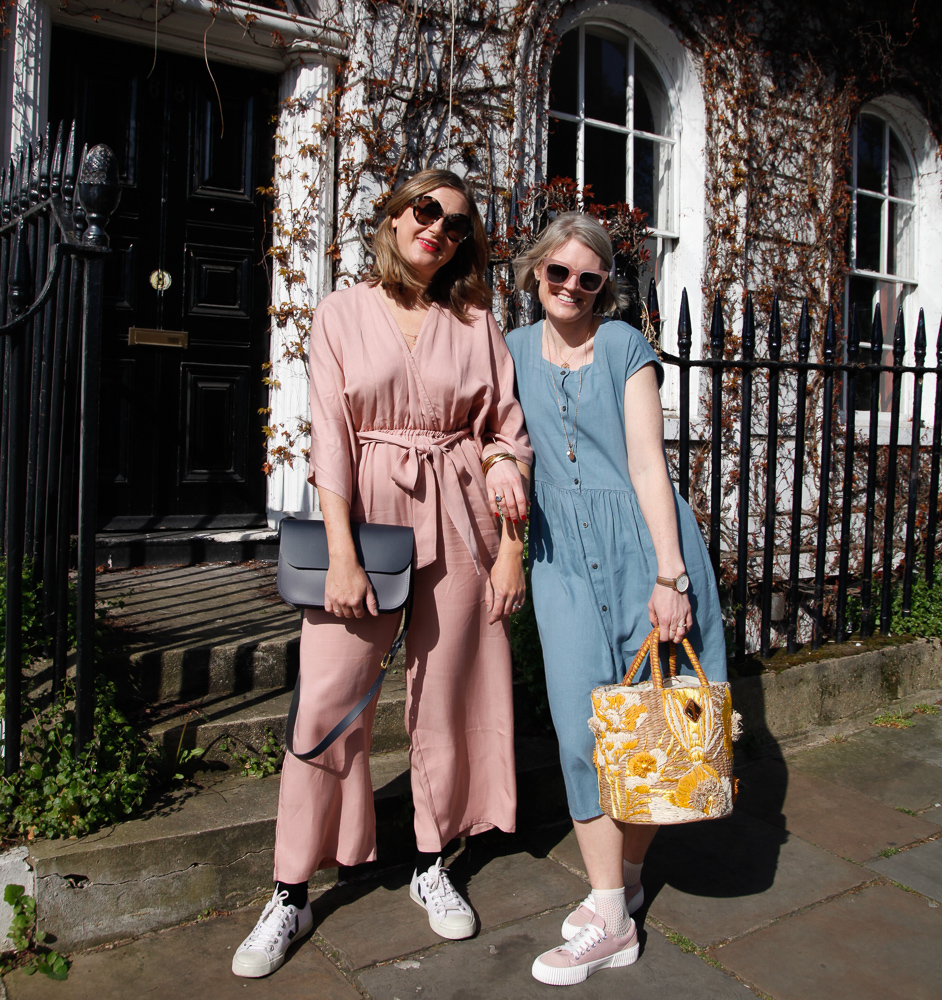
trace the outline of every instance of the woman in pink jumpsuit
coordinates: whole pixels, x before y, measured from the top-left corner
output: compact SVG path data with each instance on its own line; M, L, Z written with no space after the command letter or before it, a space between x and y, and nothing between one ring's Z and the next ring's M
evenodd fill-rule
M370 280L328 295L316 309L309 345L312 439L309 480L317 487L331 554L324 611L307 611L301 633L301 700L295 731L296 746L313 746L367 691L399 625L398 616L376 614L375 599L353 550L350 521L411 525L415 532L415 600L406 646L406 725L409 739L417 860L409 895L428 910L430 926L443 937L460 938L474 934L474 916L440 863L447 842L496 827L511 833L516 825L511 676L507 617L523 604L522 535L531 452L514 386L513 362L486 303L491 296L482 279L488 251L484 230L467 184L449 171L422 171L391 195L375 241L376 262ZM278 968L291 941L312 927L306 880L320 868L366 862L376 858L374 805L368 764L375 702L323 755L307 763L287 754L282 775L275 847L275 891L256 927L233 956L235 974L258 977ZM484 475L481 459L498 456Z

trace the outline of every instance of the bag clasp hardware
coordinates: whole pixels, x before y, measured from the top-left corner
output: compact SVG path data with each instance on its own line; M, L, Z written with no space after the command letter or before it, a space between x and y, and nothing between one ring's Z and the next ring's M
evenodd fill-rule
M702 709L700 705L691 698L688 698L683 711L685 716L695 723L697 723L702 713Z

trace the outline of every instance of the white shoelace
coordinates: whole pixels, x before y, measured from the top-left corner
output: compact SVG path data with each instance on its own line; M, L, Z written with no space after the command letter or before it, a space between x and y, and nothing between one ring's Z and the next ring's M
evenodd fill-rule
M426 884L429 891L429 898L437 912L446 913L449 909L465 912L466 906L463 899L451 883L447 873L447 869L439 868L433 877L432 870L425 874Z
M278 897L274 898L267 903L259 920L244 942L242 947L260 947L266 950L272 948L283 934L288 924L290 915L287 906L284 902L288 894L285 890Z
M576 959L580 958L592 948L606 937L605 932L595 924L587 922L580 930L577 935L561 946L561 950L569 951Z

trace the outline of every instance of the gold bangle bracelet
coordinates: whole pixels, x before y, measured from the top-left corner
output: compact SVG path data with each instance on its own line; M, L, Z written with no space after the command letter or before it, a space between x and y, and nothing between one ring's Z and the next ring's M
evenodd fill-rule
M485 477L493 465L500 461L509 460L516 462L515 455L505 452L492 454L482 461L482 469Z

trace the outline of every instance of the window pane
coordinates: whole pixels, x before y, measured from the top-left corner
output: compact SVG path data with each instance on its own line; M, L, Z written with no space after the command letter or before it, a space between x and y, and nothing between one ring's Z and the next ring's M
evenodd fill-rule
M861 115L858 120L857 133L857 187L872 191L884 192L884 140L885 132L883 120L870 115Z
M860 347L859 360L865 363L870 363L871 359L870 349L872 332L872 321L878 283L874 280L855 276L848 279L848 301L845 321L848 334L856 306ZM872 377L864 372L857 376L855 390L855 407L859 410L869 410Z
M911 276L913 272L913 207L892 202L888 202L887 239L887 269L889 273L905 276Z
M547 179L551 180L556 177L563 177L576 180L577 176L576 161L578 124L557 119L550 116L547 158Z
M626 201L627 151L627 136L603 129L587 126L585 134L585 182L592 185L592 200L599 204L609 204Z
M603 37L587 31L585 37L585 117L625 126L627 119L627 45L624 39Z
M578 49L579 45L578 30L567 34L563 37L553 61L550 79L549 109L578 115Z
M669 136L671 132L670 115L670 107L666 90L656 69L640 49L635 46L634 117L633 127L638 130L660 135Z
M858 193L857 198L857 225L856 268L877 271L881 270L880 261L881 233L881 211L884 201Z
M651 140L634 138L634 147L633 207L637 207L647 214L646 223L652 228L668 228L669 185L670 151L668 146Z
M891 196L909 199L914 199L914 188L912 172L909 161L904 152L896 136L891 129L890 134L889 183L889 192Z

